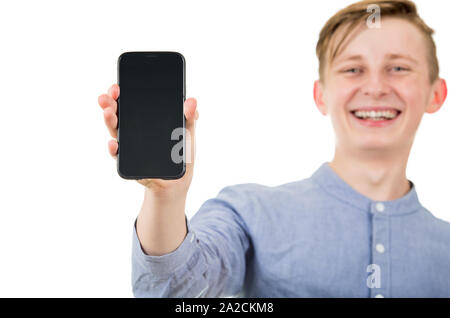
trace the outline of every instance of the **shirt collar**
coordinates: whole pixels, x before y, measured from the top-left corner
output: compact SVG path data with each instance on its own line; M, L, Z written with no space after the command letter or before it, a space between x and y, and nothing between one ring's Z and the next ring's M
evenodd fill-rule
M422 206L419 200L414 183L408 179L411 186L409 192L402 197L394 200L384 201L375 201L358 192L337 175L335 171L330 167L328 162L325 162L312 174L311 179L321 186L324 190L338 199L363 210L374 213L378 211L388 215L399 215L411 213L419 210Z

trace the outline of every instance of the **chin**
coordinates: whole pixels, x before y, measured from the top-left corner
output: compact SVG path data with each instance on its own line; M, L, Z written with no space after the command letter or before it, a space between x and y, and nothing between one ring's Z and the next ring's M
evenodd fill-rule
M395 149L396 147L395 143L392 142L392 140L388 141L375 138L371 138L371 139L368 138L364 140L358 140L358 141L354 143L355 149L356 148L361 151L369 151L371 152L378 151L382 152L383 151Z

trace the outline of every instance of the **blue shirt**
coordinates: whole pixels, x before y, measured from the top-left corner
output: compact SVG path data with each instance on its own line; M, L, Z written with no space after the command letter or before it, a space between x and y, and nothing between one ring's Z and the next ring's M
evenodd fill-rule
M190 221L186 218L188 233L181 245L173 252L160 256L152 256L145 254L139 242L134 224L132 256L132 286L135 297L450 297L450 224L433 216L419 201L414 183L409 180L410 191L399 199L388 201L374 201L358 192L339 177L326 161L309 178L273 187L252 183L238 184L225 187L215 197L205 201Z

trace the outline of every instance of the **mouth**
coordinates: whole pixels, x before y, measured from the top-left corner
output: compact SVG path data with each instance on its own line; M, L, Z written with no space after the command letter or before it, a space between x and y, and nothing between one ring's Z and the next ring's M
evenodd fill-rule
M374 107L372 108L360 108L352 110L350 112L353 118L359 123L365 126L374 127L382 127L390 125L394 123L401 115L402 111L394 108L388 107Z

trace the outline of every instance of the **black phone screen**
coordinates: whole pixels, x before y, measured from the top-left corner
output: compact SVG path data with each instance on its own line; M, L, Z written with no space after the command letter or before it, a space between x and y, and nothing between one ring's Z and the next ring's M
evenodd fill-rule
M118 142L119 146L117 158L118 172L121 177L128 179L156 178L167 179L175 179L183 176L185 169L184 151L185 145L185 119L183 109L185 97L185 61L183 56L176 52L125 52L118 58L118 83L120 90L118 101Z

